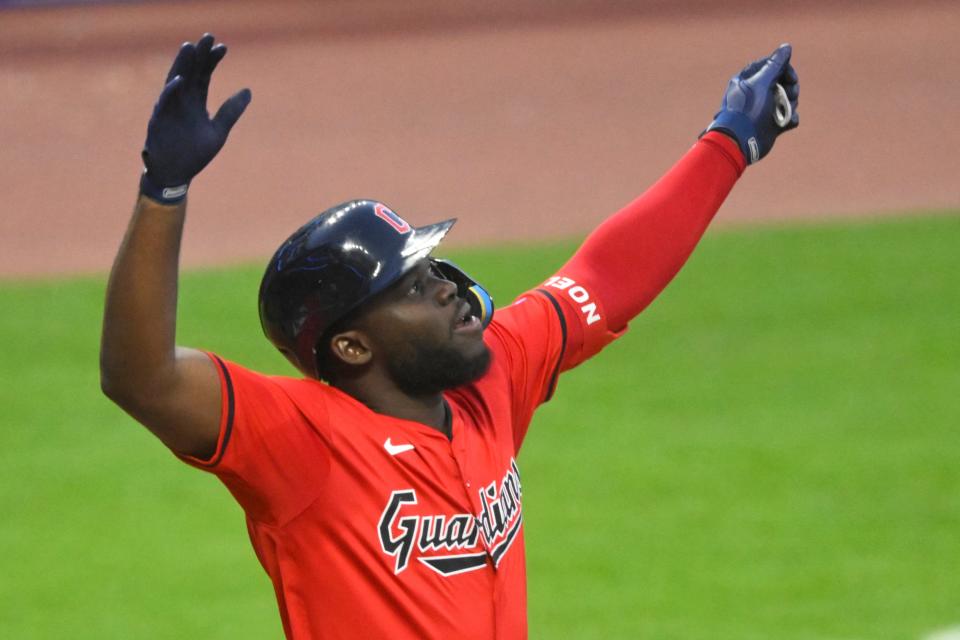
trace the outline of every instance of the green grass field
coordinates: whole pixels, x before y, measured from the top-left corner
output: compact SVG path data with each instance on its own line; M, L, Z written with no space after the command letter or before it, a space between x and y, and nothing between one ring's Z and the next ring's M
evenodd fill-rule
M558 393L536 418L520 461L524 482L532 638L825 639L920 638L932 630L960 623L960 211L951 215L871 222L713 230L672 286L634 323L628 335L588 364L562 378ZM180 463L99 393L97 359L103 278L0 285L8 309L1 318L0 423L0 550L0 638L277 638L282 636L270 585L248 545L241 511L217 481ZM255 306L260 266L184 275L181 299L179 342L211 349L263 371L290 371L260 334ZM556 268L575 246L568 244L458 252L455 257L503 303Z

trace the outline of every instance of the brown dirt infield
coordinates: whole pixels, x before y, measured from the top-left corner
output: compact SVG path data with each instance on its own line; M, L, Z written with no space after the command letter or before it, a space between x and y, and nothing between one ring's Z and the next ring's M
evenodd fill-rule
M770 158L750 169L720 213L720 221L863 214L960 206L959 44L960 4L952 1L758 3L667 2L503 0L479 3L462 0L275 2L240 1L121 4L0 11L0 161L4 202L0 223L0 278L108 269L134 200L144 125L178 42L210 30L232 47L214 80L211 98L217 102L244 85L253 88L254 100L222 153L193 185L183 259L188 266L265 258L294 227L324 207L352 197L380 197L416 224L455 214L461 221L451 240L462 245L581 234L654 181L693 141L716 107L728 76L750 59L791 40L801 81L801 128L780 141Z

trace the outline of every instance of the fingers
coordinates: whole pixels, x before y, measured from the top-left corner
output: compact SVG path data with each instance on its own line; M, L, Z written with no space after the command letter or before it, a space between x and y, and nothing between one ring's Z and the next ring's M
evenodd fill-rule
M196 90L196 95L200 104L205 108L211 73L210 63L212 46L215 39L213 35L209 33L205 33L197 42L194 63L194 77L190 79Z
M757 79L764 78L770 80L778 80L785 85L790 81L785 82L780 77L789 66L789 62L792 54L792 45L788 44L782 44L769 56L757 60L745 66L741 72L739 77L746 78L750 78L756 76Z
M789 62L785 67L782 73L781 78L781 84L787 85L788 84L797 84L799 80L798 76L795 70Z
M189 81L197 79L202 80L209 77L213 70L226 53L226 48L222 45L212 46L216 39L212 34L206 33L195 43L186 42L181 46L168 74L166 82L170 82L174 76L179 75Z
M225 137L230 131L251 101L252 95L250 89L243 89L225 101L212 120L214 125Z
M795 129L799 124L799 115L797 111L800 90L799 85L799 78L797 73L790 63L787 63L781 75L781 83L791 104L793 113L789 123L783 128L786 130Z
M201 77L205 75L209 75L207 71L214 39L213 35L207 33L198 40L195 49L195 67L197 74Z
M799 115L795 108L793 114L788 124L783 127L784 132L785 131L797 128L799 124Z
M192 69L195 49L195 44L185 41L179 50L173 62L166 78L165 83L169 83L175 76L180 76L184 77L188 75Z
M155 106L154 113L160 113L168 109L172 102L173 98L180 90L183 85L184 80L182 76L176 75L166 84L159 97Z
M208 64L209 66L208 74L212 73L215 68L227 53L227 47L223 44L218 44L211 50Z
M758 78L762 76L765 80L776 81L781 75L784 69L789 63L792 52L792 46L789 44L782 44L766 59L763 69L758 73Z
M156 114L172 106L174 96L183 91L183 87L189 86L189 104L204 106L206 102L207 90L212 72L227 53L227 46L220 44L214 46L215 38L212 34L206 33L194 44L188 42L183 45L175 58L167 83L162 92L155 108ZM213 119L214 126L226 135L242 114L251 100L251 91L244 89L225 101Z
M200 71L198 79L205 92L213 72L216 67L226 54L227 50L226 46L222 44L218 44L217 46L213 47L205 57L200 67Z
M214 46L215 38L212 34L206 33L195 43L184 43L179 52L168 75L168 82L175 76L180 76L190 89L192 102L195 101L202 106L206 105L207 93L212 72L226 53L226 47L222 44Z
M779 46L771 55L769 59L778 66L778 71L784 67L785 65L789 63L792 53L792 45L785 43Z
M798 101L799 95L799 78L794 68L788 63L781 75L779 82L785 89L788 97L794 104Z
M763 68L763 67L767 62L767 58L762 58L746 65L739 74L741 78L750 78Z

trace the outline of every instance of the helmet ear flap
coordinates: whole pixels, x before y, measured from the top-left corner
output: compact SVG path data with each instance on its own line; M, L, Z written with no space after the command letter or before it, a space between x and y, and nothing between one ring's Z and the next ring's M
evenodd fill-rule
M481 286L454 263L446 259L430 258L431 264L440 274L444 278L456 284L458 289L458 295L466 300L471 308L471 313L478 318L484 328L488 326L493 317L495 307L492 297L486 289Z
M494 311L494 305L492 297L487 290L478 284L475 284L468 289L466 298L471 307L472 313L478 317L483 327L486 328L492 320Z

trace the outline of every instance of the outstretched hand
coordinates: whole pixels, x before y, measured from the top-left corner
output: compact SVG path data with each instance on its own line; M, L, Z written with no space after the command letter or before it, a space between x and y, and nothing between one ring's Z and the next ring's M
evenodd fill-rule
M790 61L792 46L784 43L769 56L750 63L729 81L720 110L705 131L719 130L733 137L738 143L748 163L755 163L769 153L778 135L799 126L799 116L797 109L799 94L799 78ZM790 115L780 121L778 117L779 109L779 116Z
M172 65L165 84L150 119L142 155L145 170L141 182L141 192L162 203L176 203L184 198L190 182L216 155L223 146L231 129L245 110L251 99L250 89L243 89L227 99L211 120L206 106L209 83L212 73L228 50L224 44L213 46L214 36L206 34L196 43L183 43Z

